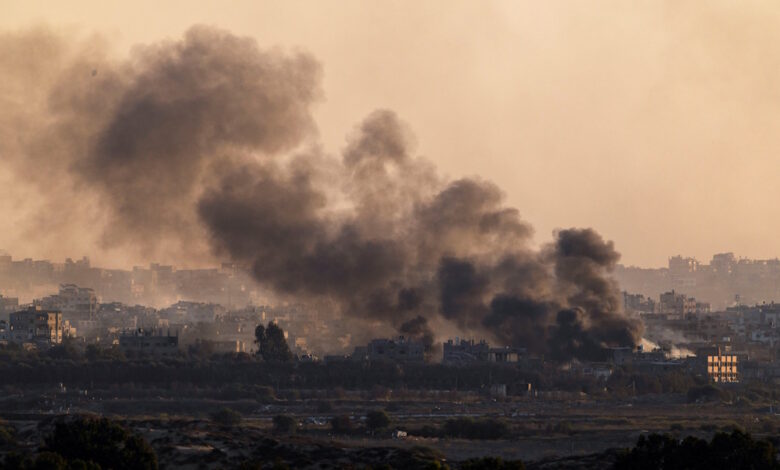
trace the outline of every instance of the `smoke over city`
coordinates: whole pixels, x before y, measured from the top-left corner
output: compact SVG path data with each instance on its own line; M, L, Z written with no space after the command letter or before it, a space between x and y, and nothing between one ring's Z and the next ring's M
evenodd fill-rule
M257 281L280 295L313 302L328 302L339 314L385 325L432 345L436 327L448 324L461 333L490 338L557 359L599 359L605 347L638 345L642 324L621 312L617 285L609 276L620 256L611 243L589 228L557 230L552 241L536 250L531 244L532 229L515 208L505 206L501 189L479 178L445 179L428 161L416 156L413 133L392 110L376 109L350 131L341 156L332 156L320 148L311 109L321 97L321 65L310 55L261 49L254 40L209 27L194 27L180 40L136 47L128 59L114 60L96 38L85 45L43 29L0 39L0 81L5 82L0 113L2 171L21 176L31 184L29 228L43 221L73 238L93 240L106 250L127 250L149 259L230 259L249 268ZM47 90L41 95L20 93L19 89ZM31 57L24 53L31 48L45 52Z

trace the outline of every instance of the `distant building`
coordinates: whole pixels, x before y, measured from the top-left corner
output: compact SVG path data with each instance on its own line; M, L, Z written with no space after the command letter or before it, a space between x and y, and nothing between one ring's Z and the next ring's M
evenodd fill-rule
M442 362L446 364L460 364L483 361L487 361L490 348L488 343L483 340L476 342L473 340L461 340L457 337L453 342L452 338L443 344L443 355Z
M519 358L524 352L524 350L510 347L491 347L484 339L477 342L473 340L461 340L456 337L455 342L451 339L444 343L442 362L446 364L464 364L476 362L496 362L500 363L507 362L511 363L518 362Z
M369 361L417 362L424 362L424 346L422 342L413 340L401 336L395 339L375 339L369 342L364 350L358 347L353 355L356 360L363 353Z
M507 347L499 347L495 348L490 348L488 355L488 362L505 363L514 363L518 362L521 352L525 352L515 348Z
M625 311L644 313L654 313L656 310L656 302L652 300L652 299L641 294L632 294L625 291L623 293L623 302Z
M63 336L63 326L62 313L58 311L48 310L44 310L39 307L32 307L27 310L11 313L7 333L7 340L18 344L27 343L33 343L37 346L42 347L48 347L62 342Z
M212 323L220 316L226 314L226 309L222 306L217 304L187 301L180 301L175 304L167 308L160 311L160 316L174 323L184 323L188 322L195 323Z
M59 288L58 294L45 297L33 303L41 308L61 311L67 319L73 322L80 320L90 320L94 319L98 304L96 295L94 289L80 287L74 284L61 284Z
M655 297L659 292L666 292L673 289L685 292L693 297L704 299L712 305L713 310L717 311L743 303L747 304L769 302L777 299L780 292L780 259L754 259L738 258L732 253L720 253L714 255L709 264L701 263L693 258L678 256L670 258L668 267L656 269L645 269L618 265L615 270L615 278L624 290Z
M633 362L634 356L634 347L614 347L610 349L612 353L612 362L618 365L629 364Z
M609 348L612 354L611 363L617 366L631 364L632 370L638 373L645 374L663 374L672 371L684 371L696 365L689 363L689 359L677 358L672 356L671 346L666 343L661 346L647 351L641 345L635 349L628 347L623 347ZM607 372L603 367L601 369L594 364L592 369L591 375L601 378L608 377ZM691 357L694 361L695 364L695 358ZM610 369L609 374L613 373Z
M701 264L694 258L678 256L670 257L668 264L668 270L670 277L673 286L684 289L690 289L697 287L697 272Z
M162 356L173 355L178 353L179 338L168 333L164 335L159 331L138 329L131 332L122 333L119 337L119 347L122 352L127 355L144 354L156 356Z
M702 361L706 361L706 370L708 378L713 382L720 383L734 383L739 382L738 355L731 353L728 349L724 350L719 347L703 348L697 351L697 355Z
M683 315L710 313L710 303L698 302L694 297L688 297L684 294L678 293L674 290L660 294L659 308L661 313L667 313Z
M716 275L725 276L732 274L737 263L737 260L735 256L731 251L727 253L721 253L713 255L710 265L713 271Z
M201 344L211 349L212 353L220 354L250 352L246 342L238 340L208 340L198 339L195 344Z
M18 298L14 297L7 297L0 295L0 318L4 319L7 321L9 318L10 313L17 311L19 308L19 303Z

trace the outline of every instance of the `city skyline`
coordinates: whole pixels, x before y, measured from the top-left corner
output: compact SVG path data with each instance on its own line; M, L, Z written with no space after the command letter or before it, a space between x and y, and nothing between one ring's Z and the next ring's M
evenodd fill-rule
M0 389L0 468L19 469L409 469L649 469L780 468L780 413L776 412L780 379L780 247L779 188L770 177L780 171L780 94L780 5L769 0L686 2L479 0L170 0L104 1L0 0Z

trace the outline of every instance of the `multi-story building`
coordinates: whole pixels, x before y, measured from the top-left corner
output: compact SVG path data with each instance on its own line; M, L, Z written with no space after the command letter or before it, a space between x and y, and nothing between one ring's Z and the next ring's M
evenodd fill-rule
M196 345L200 345L208 349L217 354L249 352L250 347L246 342L238 340L210 340L198 339L195 343Z
M630 312L647 313L654 313L656 310L656 304L654 300L641 294L632 294L625 291L623 293L623 305L625 310Z
M703 361L706 357L707 375L712 382L721 383L735 383L739 381L738 361L738 355L734 354L729 351L724 351L719 347L703 349L699 351Z
M60 284L59 293L55 295L48 296L34 302L37 305L43 308L61 311L67 319L73 322L77 320L92 320L97 310L97 298L93 289L79 287L74 284Z
M16 343L35 343L36 345L45 347L61 343L63 338L63 326L62 313L58 311L48 310L44 310L39 307L32 307L26 310L13 313L11 312L7 335L9 341Z
M668 262L668 270L673 286L683 288L694 288L697 284L697 279L696 275L700 264L695 258L684 258L678 255L670 258Z
M8 320L10 313L19 310L19 302L18 298L12 297L6 297L0 294L0 319Z
M674 313L682 315L698 314L710 312L710 304L705 302L698 302L694 297L688 297L684 294L678 293L674 290L660 294L660 300L659 305L661 313Z
M476 362L518 362L520 355L525 351L516 348L508 347L492 347L484 340L477 342L473 340L461 340L456 337L455 342L451 339L444 343L442 362L446 364L462 364Z
M505 363L517 363L522 352L523 354L525 350L519 350L515 348L507 347L495 347L490 349L488 355L488 362Z
M226 309L222 306L217 304L186 301L180 301L175 304L167 308L160 311L160 316L176 324L189 322L194 323L214 323L217 318L226 313Z
M442 362L446 364L459 364L482 361L487 361L490 348L488 343L483 340L476 342L473 340L461 340L457 337L453 342L452 338L443 344L443 353Z
M659 293L673 289L685 292L691 296L703 299L712 304L715 311L739 304L762 303L780 299L780 259L739 259L732 253L721 253L713 256L709 264L699 263L696 259L677 256L670 258L668 268L647 269L617 265L614 276L624 290L654 297Z
M356 348L352 358L365 358L371 361L417 362L424 362L425 358L424 353L424 344L420 341L412 340L401 336L395 339L375 339L369 342L365 348Z

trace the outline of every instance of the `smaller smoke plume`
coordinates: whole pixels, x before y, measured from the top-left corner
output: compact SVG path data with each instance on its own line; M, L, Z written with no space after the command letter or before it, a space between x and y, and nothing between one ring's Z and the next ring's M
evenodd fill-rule
M433 348L435 337L431 329L428 324L427 319L421 316L418 316L405 322L399 327L399 331L402 335L421 341L424 346L426 351L431 351Z

